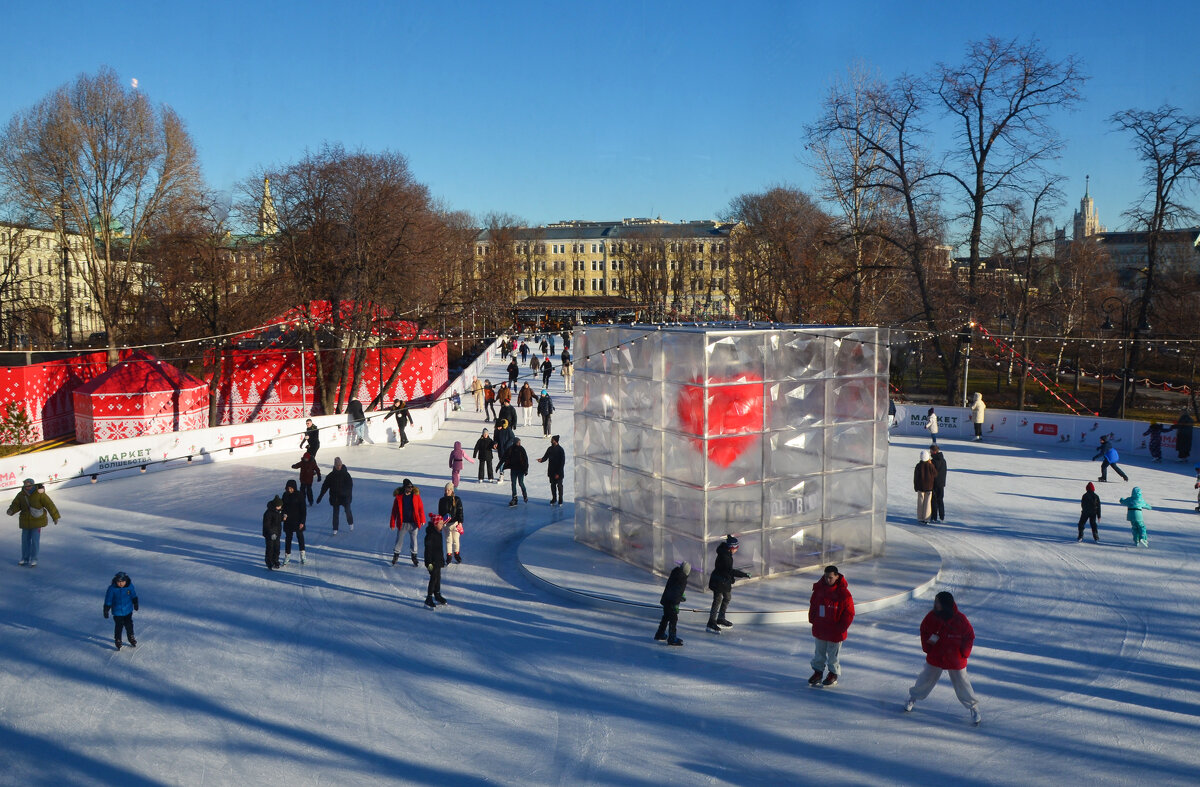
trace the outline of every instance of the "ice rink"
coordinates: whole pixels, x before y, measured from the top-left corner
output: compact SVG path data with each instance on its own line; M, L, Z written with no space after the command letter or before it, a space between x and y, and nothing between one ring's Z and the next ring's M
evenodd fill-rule
M353 473L356 529L331 537L327 501L309 511L309 562L268 573L262 560L261 514L301 453L196 466L50 491L64 518L44 531L38 567L19 568L19 530L11 517L0 544L4 644L0 677L0 781L9 784L602 784L1185 784L1200 775L1200 629L1197 563L1200 541L1192 464L1124 465L1133 483L1096 484L1105 504L1099 544L1074 540L1080 496L1099 471L1086 452L943 441L949 473L946 524L916 525L911 473L923 441L895 438L890 456L888 525L925 537L943 556L941 588L951 590L978 634L969 669L984 717L976 729L945 679L910 715L900 708L923 660L916 632L933 596L857 617L842 653L844 673L838 688L809 689L809 627L737 626L716 637L689 620L681 627L682 649L651 641L657 620L578 607L536 588L516 566L517 546L526 535L573 512L549 507L540 424L516 430L531 457L530 504L508 508L509 485L476 484L473 464L464 470L464 564L447 567L442 584L448 607L424 608L425 571L404 560L392 567L391 490L410 477L433 511L448 476L447 457L455 439L469 449L485 424L468 399L431 442L320 449L323 471L340 455ZM129 572L140 595L136 649L113 650L111 622L101 616L105 588L118 570ZM1146 493L1150 550L1135 550L1118 498L1136 484ZM557 376L555 427L568 449L567 497L571 497L571 409ZM506 376L498 362L488 369L494 383ZM853 592L854 566L843 568Z

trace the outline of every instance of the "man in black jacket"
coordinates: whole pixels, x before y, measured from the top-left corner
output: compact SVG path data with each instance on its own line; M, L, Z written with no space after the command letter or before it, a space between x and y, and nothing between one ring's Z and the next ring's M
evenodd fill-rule
M306 419L305 435L302 439L302 446L307 442L306 452L314 459L320 446L319 430L313 423L312 419Z
M330 498L330 503L333 508L332 521L333 535L337 535L339 528L339 507L345 508L346 520L352 532L354 528L354 522L351 507L353 479L339 457L335 457L334 464L334 469L327 473L316 502L319 503L328 491Z
M355 431L354 445L358 445L368 438L367 431L366 420L364 410L360 401L356 399L351 399L347 407L347 412Z
M441 571L445 564L442 536L443 523L441 516L435 516L429 524L424 541L424 553L425 565L429 573L429 580L425 605L432 608L438 605L443 605L447 603L440 591L440 579Z
M509 427L515 432L517 415L516 408L510 403L502 404L498 411L498 415L494 424L494 429L500 429L501 421L506 421Z
M714 594L707 630L720 634L721 626L727 627L734 625L724 617L731 598L732 586L737 578L749 578L749 574L733 567L733 557L740 543L735 535L727 534L725 539L717 546L715 565L709 580L709 588Z
M493 450L496 443L489 437L488 430L484 429L481 436L475 444L472 455L478 462L478 481L482 482L484 478L485 466L489 482L494 480L493 467Z
M514 438L513 445L509 449L507 455L503 457L505 468L510 473L512 496L509 506L514 507L518 505L517 490L519 484L524 501L528 504L528 495L525 484L525 477L529 469L527 452L521 444L520 438Z
M944 498L944 491L947 479L947 465L944 456L936 444L930 447L931 460L937 472L932 495L932 516L931 521L945 521Z
M658 641L666 639L669 645L676 646L681 646L684 642L676 636L679 608L679 604L686 600L685 593L687 581L691 568L687 561L674 568L669 576L663 593L660 599L660 603L663 608L663 615L654 639Z
M551 505L563 505L563 484L565 472L565 450L560 446L560 435L554 435L551 439L551 445L547 447L542 457L536 460L540 463L548 462L548 477L550 484L552 498Z
M541 418L543 427L544 437L549 437L551 430L551 421L555 408L551 397L546 389L543 389L542 393L538 400L537 411Z
M408 444L409 440L406 434L406 428L411 421L411 416L406 402L402 400L396 399L389 410L388 416L395 418L397 425L397 430L401 448Z

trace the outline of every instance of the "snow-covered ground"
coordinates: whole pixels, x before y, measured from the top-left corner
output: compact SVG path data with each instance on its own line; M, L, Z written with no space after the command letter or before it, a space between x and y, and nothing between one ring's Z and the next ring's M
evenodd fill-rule
M738 626L717 637L687 624L682 649L650 641L657 621L574 607L533 587L516 566L516 547L525 535L562 515L550 508L543 464L530 473L531 504L508 509L508 487L465 482L464 563L447 568L442 588L451 605L433 611L422 607L426 573L406 562L390 566L392 535L387 526L392 489L408 476L435 507L454 439L471 447L483 424L469 400L430 443L320 449L323 468L340 452L355 477L356 530L331 537L326 503L310 512L309 564L267 573L262 561L261 512L293 473L282 456L213 464L57 490L63 523L44 532L39 567L21 569L15 517L0 540L0 632L0 781L10 784L606 784L610 785L844 783L1058 784L1194 783L1200 773L1199 519L1190 465L1126 466L1155 509L1147 515L1151 549L1136 550L1116 499L1134 484L1098 484L1105 505L1100 544L1075 542L1078 499L1098 468L1081 453L948 441L947 524L920 528L914 521L910 471L922 442L902 437L891 448L890 522L925 536L944 555L943 579L978 632L969 670L982 703L983 726L973 728L946 680L910 715L900 707L923 661L916 633L928 599L858 617L843 651L844 676L836 689L807 688L812 641L807 628ZM100 616L105 588L118 569L131 574L140 596L136 650L113 651L111 623ZM570 405L555 378L556 430L570 446ZM534 460L546 446L539 426L517 430Z

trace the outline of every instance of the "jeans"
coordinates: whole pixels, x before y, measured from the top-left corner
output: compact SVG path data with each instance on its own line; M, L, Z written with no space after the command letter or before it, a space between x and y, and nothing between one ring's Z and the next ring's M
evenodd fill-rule
M814 671L822 671L826 670L836 675L841 675L840 663L839 659L842 642L830 642L816 638L814 655L810 662Z
M403 523L397 530L397 536L394 548L395 553L401 553L405 535L409 535L410 547L410 553L414 555L418 553L418 546L417 542L419 530L419 526L414 523Z
M298 547L301 552L305 552L305 543L303 530L297 530L293 531L289 530L286 532L285 549L285 553L290 555L292 546L293 534L294 534L297 540Z
M1100 481L1107 481L1107 472L1110 467L1124 480L1129 481L1128 477L1116 463L1111 463L1106 459L1102 461Z
M38 560L40 541L40 536L41 528L21 529L21 549L22 547L21 560L24 562L30 562Z
M333 530L336 534L339 528L339 508L345 508L346 520L348 524L353 525L354 523L353 515L349 503L345 504L333 504L332 525Z
M942 675L943 671L948 672L958 700L968 709L972 709L978 706L978 701L965 670L945 670L926 663L915 684L909 690L909 698L915 701L922 700L927 697Z
M512 494L512 498L515 500L517 496L517 486L520 485L522 495L526 500L528 497L524 480L524 474L513 471L510 476Z

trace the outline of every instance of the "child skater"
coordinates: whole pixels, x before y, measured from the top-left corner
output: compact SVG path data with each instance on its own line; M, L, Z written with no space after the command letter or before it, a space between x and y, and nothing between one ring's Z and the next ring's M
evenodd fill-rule
M1142 510L1152 510L1151 506L1144 501L1140 487L1133 487L1131 497L1120 499L1120 504L1128 508L1127 518L1130 523L1135 547L1149 547L1148 538L1142 515Z
M930 407L928 411L928 419L925 428L930 433L932 444L937 445L937 437L939 430L939 425L938 418L935 412L935 408Z
M138 610L138 596L129 576L123 572L117 572L106 592L103 610L104 618L108 619L111 611L114 622L115 649L120 650L122 646L122 629L126 632L130 647L137 647L132 620L132 613Z
M461 472L465 462L475 463L475 460L466 454L460 441L456 441L449 457L449 467L452 473L452 484L456 490L460 482Z

